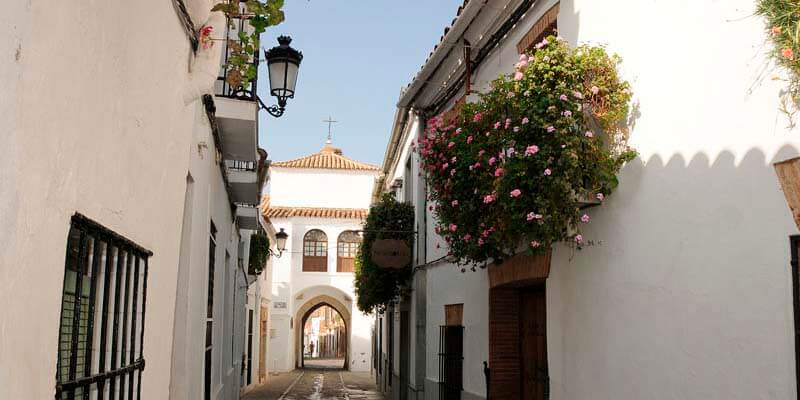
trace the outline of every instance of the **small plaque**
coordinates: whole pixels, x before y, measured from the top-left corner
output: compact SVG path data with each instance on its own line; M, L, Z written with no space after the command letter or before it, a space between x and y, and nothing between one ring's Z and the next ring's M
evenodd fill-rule
M411 250L405 241L394 239L379 239L374 242L371 249L371 257L373 262L382 268L395 269L400 269L409 266L411 259Z
M274 304L274 308L277 309L286 309L287 307L287 303L285 302L275 302Z

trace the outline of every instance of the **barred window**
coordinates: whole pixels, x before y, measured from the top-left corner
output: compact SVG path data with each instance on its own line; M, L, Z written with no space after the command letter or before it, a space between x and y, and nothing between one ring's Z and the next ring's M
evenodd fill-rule
M357 232L353 231L344 231L339 235L337 243L337 272L354 272L354 265L355 257L358 251L361 241L361 239Z
M67 243L57 362L56 399L136 399L140 398L141 378L145 363L143 357L144 322L148 267L148 260L152 253L80 214L75 214L72 218Z
M303 252L303 271L310 272L323 272L327 271L328 241L327 236L323 231L314 229L307 232L304 237Z

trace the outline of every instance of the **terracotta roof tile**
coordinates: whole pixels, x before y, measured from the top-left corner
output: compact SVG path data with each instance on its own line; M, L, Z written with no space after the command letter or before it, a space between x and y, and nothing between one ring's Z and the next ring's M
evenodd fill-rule
M275 206L264 209L264 217L269 218L311 217L320 218L353 219L365 220L368 213L367 209L331 208L295 207L289 207Z
M371 171L379 171L379 167L374 165L356 161L343 156L341 150L334 147L327 143L320 152L304 157L292 160L271 163L271 167L298 168L321 169L352 170Z

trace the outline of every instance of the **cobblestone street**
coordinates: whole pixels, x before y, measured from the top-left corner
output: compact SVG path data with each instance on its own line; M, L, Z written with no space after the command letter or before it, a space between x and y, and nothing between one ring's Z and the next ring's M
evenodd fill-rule
M331 400L338 399L361 400L381 400L385 398L377 392L374 383L374 377L368 373L357 373L339 370L321 369L307 369L269 376L268 383L251 391L241 398L245 400Z

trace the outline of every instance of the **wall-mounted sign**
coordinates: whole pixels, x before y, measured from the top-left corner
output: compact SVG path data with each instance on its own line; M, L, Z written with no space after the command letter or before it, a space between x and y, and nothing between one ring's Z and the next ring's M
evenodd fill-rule
M377 265L383 268L396 269L400 269L409 266L411 259L411 250L405 241L394 239L378 239L372 244L371 253L371 259Z
M277 309L286 309L287 307L287 303L285 302L275 302L274 304L274 308Z

